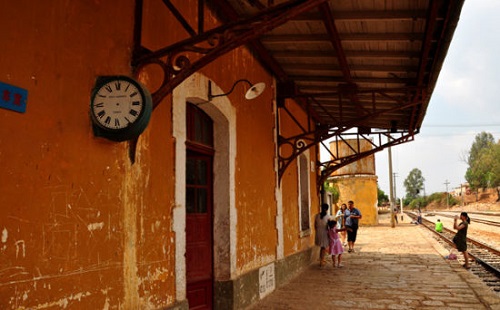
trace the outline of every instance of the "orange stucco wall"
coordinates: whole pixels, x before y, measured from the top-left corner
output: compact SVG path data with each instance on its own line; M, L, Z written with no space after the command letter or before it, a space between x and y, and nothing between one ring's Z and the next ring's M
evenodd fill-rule
M316 188L316 173L310 172L310 185L311 189L310 204L310 226L311 228L309 232L301 235L300 229L298 199L298 192L297 188L298 180L298 176L297 159L295 159L286 170L282 178L281 184L283 201L283 221L284 243L284 252L285 256L301 251L310 247L314 244L314 215L319 212L319 198ZM303 133L296 123L290 119L289 114L283 111L280 113L281 129L281 134L285 137L291 137ZM308 128L308 119L301 107L291 100L287 100L285 104L290 113L295 116L303 128ZM316 163L316 148L312 146L309 150L309 162ZM287 152L283 156L289 156L292 149L288 148L283 150Z
M205 68L203 72L220 86L225 91L229 90L234 82L241 78L245 78L254 83L263 81L267 86L263 94L254 100L245 100L244 95L246 88L238 85L228 98L236 109L236 141L235 198L235 206L237 213L237 235L236 258L238 273L243 273L275 260L277 236L276 229L276 201L275 192L277 184L274 170L275 164L275 152L274 131L275 115L273 109L273 97L274 93L272 77L263 69L258 64L257 60L251 56L246 48L239 48L222 57Z
M0 81L28 90L27 110L23 114L0 108L0 161L4 168L0 169L0 229L3 233L0 248L0 308L32 308L75 307L93 309L119 305L138 305L154 307L171 303L174 298L173 255L174 237L170 229L169 218L172 206L172 140L159 133L168 133L169 107L161 107L154 113L149 128L140 138L134 166L129 160L127 143L114 143L93 136L89 118L89 97L97 75L130 74L134 1L121 1L119 14L113 14L111 23L109 12L116 12L115 2L56 1L50 5L45 2L16 1L0 10L0 24L5 34L1 36Z
M89 115L90 94L98 75L132 75L130 64L133 42L134 0L120 1L119 14L109 14L116 11L116 2L96 1L56 1L51 4L23 0L12 2L0 12L0 25L4 31L1 37L0 81L28 90L27 110L24 114L0 108L0 161L3 167L0 171L0 309L71 307L83 309L117 308L140 309L168 307L177 301L176 274L176 244L178 239L172 227L175 207L175 147L178 142L172 136L172 104L172 96L168 95L154 111L148 127L139 139L134 165L129 158L129 144L112 142L93 136ZM229 90L234 81L243 78L256 82L265 82L268 88L258 100L248 101L243 98L244 87L239 87L228 97L236 110L236 159L235 182L236 236L235 269L230 273L237 276L276 260L278 244L276 194L277 187L274 97L273 78L243 46L223 56L200 71L224 90ZM153 50L189 37L161 1L145 1L142 40L144 45ZM312 235L299 236L297 197L297 170L294 162L287 170L282 182L284 246L285 256L311 247ZM196 6L188 1L172 1L190 23L196 26ZM159 84L158 71L147 69L138 78L153 92ZM317 213L316 175L311 171L311 214ZM217 24L215 17L207 10L205 14L206 27ZM294 134L292 120L282 120L284 130ZM310 160L315 161L316 151L310 148ZM291 104L290 108L300 114L301 109ZM308 120L303 113L301 123Z

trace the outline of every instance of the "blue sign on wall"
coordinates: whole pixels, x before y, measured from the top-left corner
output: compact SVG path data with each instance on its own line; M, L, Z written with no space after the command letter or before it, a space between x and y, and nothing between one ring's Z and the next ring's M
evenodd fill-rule
M26 110L28 91L24 89L15 86L0 82L0 107L3 108L13 110L19 112L24 113Z

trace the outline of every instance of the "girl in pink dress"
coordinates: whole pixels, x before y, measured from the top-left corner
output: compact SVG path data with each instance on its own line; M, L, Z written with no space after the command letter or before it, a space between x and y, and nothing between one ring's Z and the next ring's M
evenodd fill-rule
M341 263L341 256L344 251L341 240L340 240L338 232L347 230L346 228L338 229L337 226L337 222L334 220L329 220L328 223L329 250L329 253L332 257L333 266L339 268L344 267ZM337 257L337 264L336 261L336 255Z

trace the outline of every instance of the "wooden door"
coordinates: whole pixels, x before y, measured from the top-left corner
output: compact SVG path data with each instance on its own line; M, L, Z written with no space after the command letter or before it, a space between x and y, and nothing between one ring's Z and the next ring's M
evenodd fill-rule
M212 213L212 156L193 151L188 151L187 155L186 174L186 257L187 279L187 297L190 309L212 309L213 283L213 241L212 234L213 228Z

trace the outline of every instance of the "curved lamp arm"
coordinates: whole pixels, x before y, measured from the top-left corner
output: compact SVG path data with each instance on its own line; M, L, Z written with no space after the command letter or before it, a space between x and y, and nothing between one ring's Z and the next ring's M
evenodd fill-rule
M230 94L234 91L236 85L241 82L245 82L249 84L250 88L251 89L247 92L246 98L249 99L252 99L258 96L262 92L265 87L265 84L263 83L252 84L251 82L246 79L240 79L235 82L231 88L229 92L221 94L212 94L212 86L211 81L209 81L208 88L208 101L210 101L214 98L217 97L226 96ZM250 91L254 92L253 96L249 98L248 93ZM259 86L258 89L255 87Z

